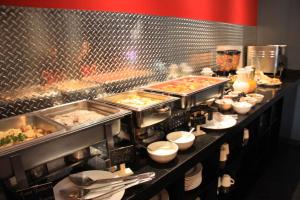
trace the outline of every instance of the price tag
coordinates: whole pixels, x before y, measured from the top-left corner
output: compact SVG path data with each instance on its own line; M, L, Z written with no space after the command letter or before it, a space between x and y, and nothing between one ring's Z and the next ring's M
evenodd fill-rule
M110 157L112 166L115 165L122 164L120 163L125 163L129 161L133 161L135 156L135 153L134 146L132 145L129 146L116 149L110 151Z

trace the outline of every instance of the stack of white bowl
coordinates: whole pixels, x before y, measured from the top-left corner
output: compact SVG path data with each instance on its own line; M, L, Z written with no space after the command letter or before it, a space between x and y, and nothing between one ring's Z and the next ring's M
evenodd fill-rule
M198 187L201 184L202 180L202 173L203 167L201 163L199 163L191 169L187 172L186 171L185 178L185 191L189 191L194 189Z

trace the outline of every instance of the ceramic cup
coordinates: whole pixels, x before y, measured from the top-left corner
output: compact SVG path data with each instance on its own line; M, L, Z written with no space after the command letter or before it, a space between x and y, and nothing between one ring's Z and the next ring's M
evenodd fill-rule
M222 177L221 183L222 187L227 188L231 187L231 184L232 186L235 182L234 179L232 179L230 175L226 174L225 173Z
M228 156L230 152L229 148L229 144L228 143L224 143L223 145L222 143L221 150L221 151L225 151L227 154Z
M221 149L220 153L220 157L219 161L224 162L227 160L227 155L228 155L226 150Z
M244 142L245 141L249 139L249 130L245 128L244 130L243 137Z

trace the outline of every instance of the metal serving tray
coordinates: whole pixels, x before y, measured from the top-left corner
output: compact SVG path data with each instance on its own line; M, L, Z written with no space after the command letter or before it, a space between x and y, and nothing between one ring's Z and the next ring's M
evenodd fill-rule
M145 90L154 91L158 92L165 93L177 96L189 96L196 93L206 90L219 85L222 85L229 81L229 79L225 78L214 77L200 76L187 76L176 79L167 81L160 83L158 83L143 87ZM158 89L154 87L157 87L169 84L179 84L188 81L189 79L193 79L196 81L204 81L208 80L212 81L216 81L217 82L209 86L199 88L195 88L194 90L187 92L175 92L162 89Z
M97 120L90 121L84 122L84 123L72 126L66 126L62 124L62 126L64 126L69 130L81 129L88 126L92 126L110 121L121 118L122 117L131 113L130 111L118 108L102 103L90 100L83 100L75 102L61 105L43 110L39 112L40 115L46 118L50 121L54 121L53 116L65 114L74 111L79 110L83 110L94 111L102 115L104 115L104 117ZM55 122L58 123L60 122Z
M9 129L17 128L21 128L22 126L31 125L32 127L39 128L43 129L52 133L50 133L41 137L19 143L8 147L4 147L0 148L0 157L4 155L10 154L27 148L48 140L63 133L64 133L65 128L56 122L50 121L39 116L33 115L22 115L14 117L13 117L0 120L0 131L5 131Z
M40 128L53 132L41 137L26 141L22 142L18 144L7 147L0 148L0 164L1 168L0 173L0 178L8 178L14 175L13 169L17 167L29 169L36 166L37 160L42 160L47 159L47 154L52 152L48 149L53 147L47 145L48 142L60 137L66 133L64 127L54 122L45 119L39 116L32 114L25 115L21 115L14 117L4 119L0 120L0 130L3 131L13 128L19 128L25 125L31 125L35 127ZM14 158L18 158L18 164L12 165L12 161ZM44 150L45 154L43 156L43 148L40 152L40 146L44 146Z
M125 92L110 96L99 99L96 100L104 102L120 107L128 109L133 111L133 116L135 123L136 127L142 128L150 126L156 124L165 120L171 116L171 112L174 105L172 104L176 101L180 99L179 98L160 94L137 90L133 90L131 91ZM157 103L156 103L146 106L133 106L114 102L115 100L127 98L126 97L130 95L137 95L154 99L156 99L161 100Z
M97 99L108 103L114 105L128 109L134 111L140 112L148 109L155 108L162 106L168 103L174 102L175 101L179 99L176 97L168 96L160 94L137 90L133 90L131 91L125 92L113 95L99 99ZM131 95L137 95L142 97L146 97L151 99L160 100L160 102L159 103L155 103L151 105L145 106L136 106L128 105L121 103L119 103L113 102L119 99L123 99Z
M5 130L8 128L18 127L26 123L32 123L33 125L47 129L53 130L53 133L47 135L42 137L21 143L17 145L1 149L0 150L0 164L1 168L0 173L0 179L8 178L14 175L15 167L20 163L20 171L31 169L45 163L71 154L77 151L98 143L107 139L107 144L110 144L112 131L119 131L120 127L120 118L131 113L130 111L114 107L103 103L88 101L80 101L47 109L26 115L0 120L0 130ZM66 127L46 117L49 116L78 109L76 108L84 108L96 110L107 116L101 120L74 127ZM12 160L18 160L16 162Z
M143 87L142 89L143 89L147 91L156 92L173 96L181 98L181 102L180 106L182 109L186 109L196 105L200 102L204 101L210 98L215 97L219 95L223 92L224 86L229 80L230 79L224 78L215 77L199 76L186 76L184 77L160 83L157 83ZM190 91L186 92L177 92L160 89L159 89L155 87L160 87L164 85L173 84L179 84L188 80L193 79L200 82L202 81L209 80L215 81L215 83L208 86L196 88Z

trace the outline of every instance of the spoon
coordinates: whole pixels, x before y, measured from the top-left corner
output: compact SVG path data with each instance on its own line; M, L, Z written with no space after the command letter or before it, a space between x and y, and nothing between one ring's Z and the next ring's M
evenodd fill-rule
M191 133L196 129L194 127L188 132Z

